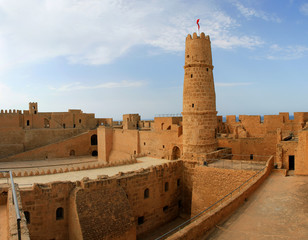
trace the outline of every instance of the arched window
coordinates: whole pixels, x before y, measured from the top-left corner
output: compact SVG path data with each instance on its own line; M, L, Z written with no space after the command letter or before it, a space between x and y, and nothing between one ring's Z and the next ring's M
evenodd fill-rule
M91 136L91 145L97 145L97 135L95 134Z
M92 152L92 156L98 156L98 152L95 150L93 151Z
M149 198L149 190L147 187L144 191L144 199Z
M70 156L75 156L75 150L71 150L70 152Z
M30 224L30 212L26 211L24 211L24 213L27 225L28 224Z
M56 214L56 220L60 220L64 218L64 211L62 207L58 208L57 207Z

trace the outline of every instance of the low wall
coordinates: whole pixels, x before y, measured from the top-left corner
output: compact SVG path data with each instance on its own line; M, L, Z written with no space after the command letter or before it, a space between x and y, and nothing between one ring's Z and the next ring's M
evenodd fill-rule
M271 172L273 168L274 159L272 155L267 162L266 166L261 175L255 176L258 178L252 181L245 186L243 186L243 190L239 193L231 195L231 199L229 199L224 202L218 207L213 211L209 211L205 213L181 230L166 239L173 240L177 240L181 239L186 240L190 240L201 239L208 231L221 222L230 216L253 192L261 185Z
M8 193L7 205L8 215L8 239L11 240L18 240L17 221L15 207L13 203L12 190L10 186ZM15 187L18 202L21 220L20 222L21 232L21 239L24 240L30 240L29 232L26 221L25 216L22 210L22 204L20 196L20 192L18 187L16 184Z

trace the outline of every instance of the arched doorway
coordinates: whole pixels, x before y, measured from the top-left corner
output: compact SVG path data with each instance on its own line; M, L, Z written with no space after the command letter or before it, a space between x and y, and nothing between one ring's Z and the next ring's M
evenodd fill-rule
M175 160L179 159L181 155L181 152L179 148L180 147L174 146L172 150L172 153L171 160Z
M98 152L95 150L93 151L92 152L92 156L98 156Z
M91 145L97 145L97 135L95 134L91 136Z

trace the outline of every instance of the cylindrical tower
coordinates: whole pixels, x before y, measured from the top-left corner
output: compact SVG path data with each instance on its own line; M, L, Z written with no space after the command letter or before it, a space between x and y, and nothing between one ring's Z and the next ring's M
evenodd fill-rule
M200 154L215 151L217 147L216 131L217 123L216 101L213 74L213 70L211 48L210 38L203 33L202 32L199 38L195 32L192 39L190 33L186 38L185 61L184 70L185 68L183 95L183 157L187 160L192 160Z

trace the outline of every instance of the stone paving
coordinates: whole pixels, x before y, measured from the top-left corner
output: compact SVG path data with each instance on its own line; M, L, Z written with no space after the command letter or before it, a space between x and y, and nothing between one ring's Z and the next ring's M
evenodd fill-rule
M294 176L284 177L281 173L273 172L265 182L260 187L248 200L245 204L236 211L225 223L218 225L211 235L202 239L217 240L266 240L301 240L308 239L308 176Z
M34 176L20 177L14 177L14 182L19 184L19 187L27 187L33 185L33 183L46 183L56 181L75 181L82 180L82 178L87 177L91 179L95 179L99 175L104 175L113 176L120 172L126 172L139 170L139 169L171 162L169 160L159 159L148 157L137 158L138 162L134 164L124 165L119 166L102 168L87 170L76 171L70 172L47 175ZM41 161L14 162L10 163L0 163L0 168L4 169L8 169L12 168L16 169L21 170L25 167L30 167L36 169L51 166L56 166L65 164L65 166L70 166L70 164L78 164L80 159L76 161L76 159L70 159L71 162L69 164L68 160L62 159L64 160L50 161L46 161L45 163ZM0 183L7 183L7 178L1 178ZM89 161L93 160L93 158L88 158Z

